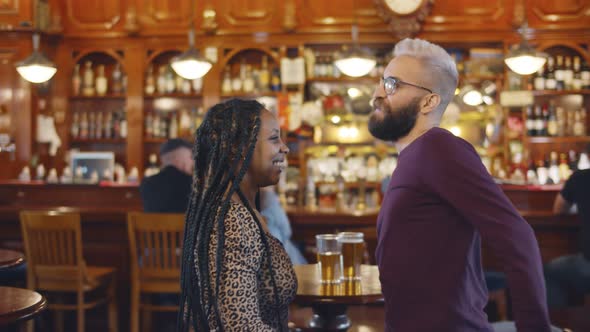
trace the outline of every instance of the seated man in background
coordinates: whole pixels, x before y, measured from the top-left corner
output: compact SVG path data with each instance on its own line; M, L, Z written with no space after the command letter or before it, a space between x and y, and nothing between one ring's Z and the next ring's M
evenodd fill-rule
M188 142L182 139L175 138L163 143L160 149L160 157L162 168L160 172L152 176L144 178L140 186L140 190L142 201L144 212L169 213L185 213L187 207L192 185L192 173L194 165L192 158L192 145Z
M301 264L307 264L307 262L299 250L292 242L290 238L292 234L290 223L288 217L280 203L278 196L271 185L260 190L260 208L262 216L266 219L269 232L282 243L289 257L294 265Z
M590 169L576 171L566 182L561 191L556 197L553 209L554 213L559 214L564 214L569 212L573 204L576 204L581 225L582 252L577 253L556 258L547 264L544 269L547 288L547 299L549 308L554 309L565 307L572 304L569 294L576 294L581 296L590 294ZM590 145L586 148L590 153Z

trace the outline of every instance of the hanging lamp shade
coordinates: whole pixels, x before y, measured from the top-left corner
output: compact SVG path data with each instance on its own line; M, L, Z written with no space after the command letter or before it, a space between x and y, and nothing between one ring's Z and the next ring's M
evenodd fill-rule
M367 75L376 65L376 58L369 53L361 49L358 45L358 27L355 23L352 27L352 33L353 47L348 51L346 51L338 57L334 62L339 71L348 76L355 77L359 77Z
M176 73L183 78L191 80L203 77L212 67L212 63L208 60L200 55L199 51L194 46L195 32L193 26L189 31L189 49L171 60L171 66Z
M17 72L26 80L33 83L42 83L47 81L53 77L57 70L57 66L38 51L40 37L38 33L32 35L33 41L33 52L30 56L16 64Z
M509 68L514 72L520 75L529 75L535 73L544 65L547 60L547 54L536 51L533 47L529 45L525 38L525 33L528 28L528 23L525 21L519 30L521 36L521 40L520 44L513 46L505 58L504 61Z

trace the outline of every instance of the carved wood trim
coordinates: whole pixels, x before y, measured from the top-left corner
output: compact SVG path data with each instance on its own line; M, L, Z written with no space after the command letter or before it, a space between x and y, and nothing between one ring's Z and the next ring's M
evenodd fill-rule
M76 50L76 52L72 52L73 58L74 63L78 63L81 59L90 54L95 53L100 53L107 54L115 60L120 64L123 71L126 72L125 65L123 57L118 53L121 51L107 49L87 48L89 49ZM71 69L73 70L73 66Z
M5 0L0 2L0 14L14 14L18 15L19 13L19 5L20 1L18 0L14 0L9 3L6 2L9 2Z
M179 54L183 52L183 48L177 47L179 48L170 48L154 50L155 49L149 49L148 51L148 55L145 60L145 68L146 70L148 65L149 66L156 58L165 53L172 52L178 52Z
M539 7L535 7L531 10L539 19L545 22L556 23L566 21L570 21L582 19L585 16L590 18L590 4L586 4L579 10L574 14L550 14L544 13Z
M233 59L235 55L244 51L259 51L264 53L271 57L275 63L280 63L280 55L275 51L269 48L261 47L248 47L246 48L238 48L230 50L228 53L224 55L219 63L220 68L225 68L226 65Z
M590 52L585 48L579 44L573 42L553 41L548 42L539 42L536 47L539 50L544 51L550 48L555 47L565 47L570 48L574 50L580 54L586 61L590 61Z
M84 23L78 20L73 11L73 7L72 3L78 0L65 0L65 5L67 9L67 13L68 19L71 23L77 26L81 29L98 29L100 30L105 29L109 30L113 28L117 23L121 21L121 17L122 9L120 5L118 6L117 10L119 14L116 15L105 21L97 23Z

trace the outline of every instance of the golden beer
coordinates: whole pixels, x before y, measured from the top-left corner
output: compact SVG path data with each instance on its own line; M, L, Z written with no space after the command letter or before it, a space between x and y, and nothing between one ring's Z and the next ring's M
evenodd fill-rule
M360 267L362 263L364 251L364 246L363 233L345 232L339 234L339 241L341 245L343 260L343 278L346 280L360 280Z
M339 283L341 276L341 263L342 256L340 252L322 252L318 254L318 260L321 276L321 283Z

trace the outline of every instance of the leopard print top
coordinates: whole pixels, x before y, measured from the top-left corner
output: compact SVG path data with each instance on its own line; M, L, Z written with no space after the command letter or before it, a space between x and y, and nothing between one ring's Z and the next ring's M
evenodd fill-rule
M255 220L244 205L232 201L225 220L225 246L222 261L222 274L220 280L218 299L219 311L224 331L278 331L280 325L282 331L288 331L288 306L295 296L297 288L297 279L291 262L281 243L269 233L265 233L270 249L273 269L279 298L279 307L276 308L274 295L267 255L260 232ZM211 234L211 239L209 250L210 284L213 288L217 271L215 258L217 245L217 229L216 225ZM211 307L208 322L211 331L218 331L216 311ZM204 308L209 307L209 300L205 298ZM195 264L199 256L195 252Z

